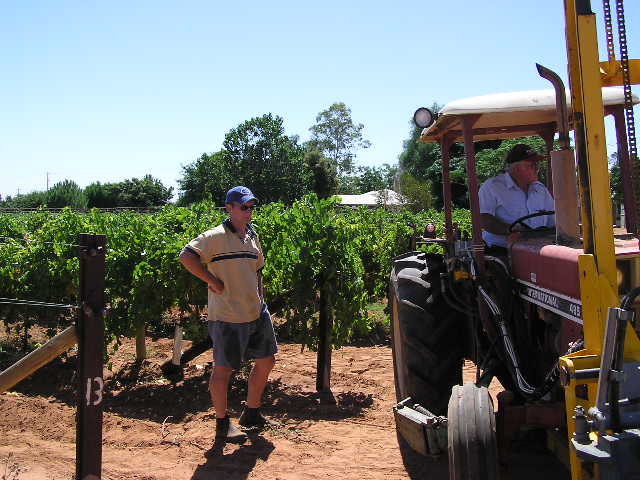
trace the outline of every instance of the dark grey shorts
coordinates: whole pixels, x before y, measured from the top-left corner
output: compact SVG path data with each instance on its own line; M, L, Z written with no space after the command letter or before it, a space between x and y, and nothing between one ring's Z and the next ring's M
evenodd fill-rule
M208 322L208 331L213 343L214 359L214 364L239 370L241 362L252 359L259 359L271 356L277 353L278 349L270 313L265 305L261 314L257 320L246 323L235 323L220 321Z

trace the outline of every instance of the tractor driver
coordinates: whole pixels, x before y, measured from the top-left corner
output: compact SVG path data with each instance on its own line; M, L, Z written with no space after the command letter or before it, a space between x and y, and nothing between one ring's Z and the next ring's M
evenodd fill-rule
M479 189L479 198L483 238L488 247L507 247L507 238L510 234L509 227L514 221L527 215L546 210L554 210L554 200L545 185L538 180L539 162L545 159L531 147L524 144L515 144L507 155L505 161L505 173L493 177L485 181ZM555 223L554 215L546 215L529 219L525 221L530 228L546 227L553 227ZM513 230L524 228L520 225L516 225Z

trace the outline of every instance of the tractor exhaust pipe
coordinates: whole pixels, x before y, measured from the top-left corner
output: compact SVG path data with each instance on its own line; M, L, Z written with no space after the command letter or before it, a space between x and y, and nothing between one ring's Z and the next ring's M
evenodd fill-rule
M574 152L570 147L567 103L565 89L562 79L553 71L539 64L535 64L540 76L550 81L555 91L560 150L550 151L555 210L556 232L556 243L560 245L571 246L579 243L578 213L578 200L576 180L576 166Z

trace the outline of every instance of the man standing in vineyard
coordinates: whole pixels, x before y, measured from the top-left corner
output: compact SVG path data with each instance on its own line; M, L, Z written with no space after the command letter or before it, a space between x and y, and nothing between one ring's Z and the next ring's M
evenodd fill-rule
M216 439L243 441L247 436L230 422L227 412L227 395L229 382L233 371L238 369L243 360L255 359L248 383L248 393L245 408L239 420L240 425L247 428L262 428L276 423L264 417L260 411L261 399L269 374L275 363L275 355L278 349L271 318L264 299L261 271L264 265L264 258L257 235L250 224L257 200L248 187L238 186L227 191L225 204L229 217L220 225L203 233L187 244L180 254L180 259L185 269L208 284L208 328L213 343L214 357L214 366L209 385L210 393L216 413Z

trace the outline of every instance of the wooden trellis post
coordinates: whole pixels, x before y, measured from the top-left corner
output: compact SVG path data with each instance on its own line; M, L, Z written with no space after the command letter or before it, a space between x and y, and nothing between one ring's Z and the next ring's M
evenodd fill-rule
M317 369L316 388L318 392L331 395L330 379L331 373L331 361L332 343L331 334L333 327L333 320L329 300L329 292L325 281L323 281L320 291L319 306L319 322L318 329L319 338L317 358Z
M101 479L103 394L103 357L104 327L103 312L105 304L104 291L105 277L106 235L80 234L79 242L80 278L80 310L77 327L79 341L77 371L79 381L76 426L76 480Z

